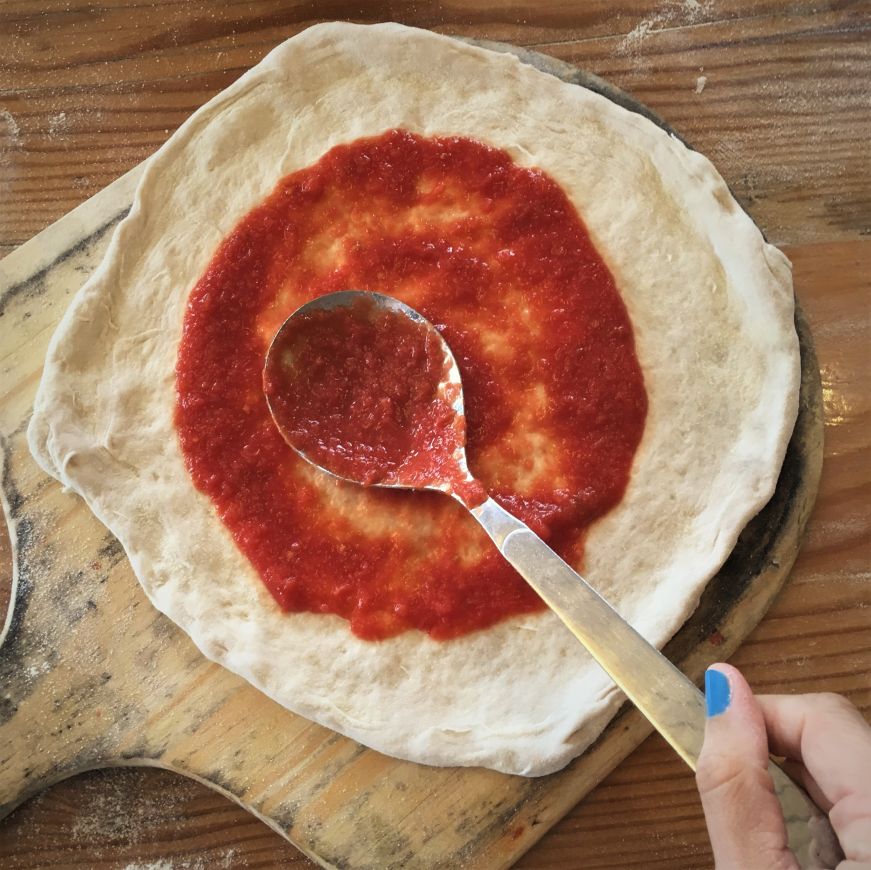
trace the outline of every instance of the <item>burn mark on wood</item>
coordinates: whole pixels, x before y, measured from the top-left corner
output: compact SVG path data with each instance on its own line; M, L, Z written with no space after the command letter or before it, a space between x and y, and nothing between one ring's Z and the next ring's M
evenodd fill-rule
M11 719L18 712L18 705L7 695L2 695L0 698L0 725Z
M51 548L44 545L39 529L34 520L24 514L26 501L13 479L9 462L4 467L3 488L13 523L13 555L17 568L17 588L9 605L12 609L8 631L0 652L0 683L3 687L3 694L0 698L0 725L6 724L17 713L25 699L34 692L43 675L51 671L57 663L58 654L50 638L44 632L26 625L26 618L32 599L36 578L47 575L53 565ZM5 453L6 444L0 444Z
M166 751L166 746L151 746L146 742L142 742L133 747L125 749L120 752L120 759L125 761L140 760L158 761L163 757Z
M110 566L116 565L126 557L123 547L118 539L110 532L106 530L104 541L98 552L98 556L102 559L108 562Z
M306 825L305 836L310 839L318 855L323 857L328 864L338 867L352 867L356 870L366 868L392 870L414 870L422 865L409 836L400 832L392 820L386 819L371 810L367 813L355 817L354 838L357 843L364 844L367 852L372 856L368 863L361 864L357 852L353 857L343 853L331 839L331 833L327 827L320 825Z
M233 781L226 775L226 771L216 768L214 768L203 774L202 777L219 788L226 793L239 799L244 791L237 783Z
M52 589L51 596L57 618L62 619L67 627L71 628L81 621L84 617L96 609L96 605L91 596L91 585L92 575L84 569L73 571L64 572L60 583Z
M11 448L10 440L0 433L0 455L3 459L3 472L2 483L3 493L7 503L11 521L16 521L20 516L24 505L25 499L12 478L11 464L8 460Z
M107 232L111 230L129 213L130 207L128 206L110 218L99 228L94 232L63 252L43 268L25 280L10 286L0 296L0 317L4 316L12 303L18 301L34 301L46 293L49 287L46 280L52 271L62 264L86 252L90 246L101 239Z
M355 748L350 755L344 754L332 761L321 765L320 775L311 786L311 796L315 795L332 785L342 769L351 764L366 753L372 751L359 744L355 744ZM332 745L338 743L344 743L348 739L334 733L336 740L330 739L325 742L313 758L315 758Z
M290 833L295 827L297 816L302 806L302 801L291 796L274 809L270 809L269 818L275 822L285 833L290 839ZM262 808L256 805L254 809L262 814Z

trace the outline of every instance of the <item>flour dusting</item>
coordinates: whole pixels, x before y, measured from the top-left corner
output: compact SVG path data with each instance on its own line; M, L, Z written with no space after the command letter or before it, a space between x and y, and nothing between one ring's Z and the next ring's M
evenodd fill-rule
M200 792L197 783L184 777L174 777L160 793L142 787L144 771L119 769L111 771L94 771L79 778L77 793L80 809L70 829L70 845L80 848L87 848L104 857L111 855L111 847L153 844L160 832L172 827L179 813L185 813ZM212 847L200 854L128 863L123 870L229 870L246 866L245 858L234 848Z
M229 851L216 862L213 858L177 859L170 860L164 859L148 862L135 862L126 864L123 870L211 870L211 868L221 868L221 870L228 870L239 865L235 860L238 852L234 849Z
M66 817L68 795L59 805L51 790L46 790L33 798L11 817L20 855L25 858L24 863L11 862L10 870L36 866L25 859L27 855L54 845L69 863L63 866L109 866L132 870L243 870L249 866L248 857L235 846L219 842L206 845L202 836L176 840L172 835L180 820L201 813L196 801L201 788L185 777L172 777L159 792L146 788L144 780L151 773L135 769L117 769L110 771L91 771L76 778L74 797L76 808L72 822L60 842L57 822L50 820L50 812L60 806ZM167 856L155 855L159 850L174 853Z
M20 142L20 128L12 113L5 109L0 109L0 134L4 135L9 138L11 144L17 146Z
M616 54L628 56L636 67L642 64L644 41L650 34L668 27L679 27L698 23L706 14L710 5L710 0L667 0L653 14L639 22L618 44L616 50Z
M55 114L49 115L48 122L49 122L48 133L50 138L54 138L67 132L69 128L69 122L67 118L66 112L60 112Z
M12 113L5 109L0 108L0 165L9 161L11 152L20 150L22 144L21 133L19 125Z
M142 775L137 771L114 771L110 774L92 774L80 781L80 800L88 812L80 812L71 828L71 839L82 844L95 841L142 842L150 838L155 828L172 816L174 809L196 795L198 787L191 781L180 777L167 791L157 794L137 788ZM130 796L139 793L136 802L130 801Z

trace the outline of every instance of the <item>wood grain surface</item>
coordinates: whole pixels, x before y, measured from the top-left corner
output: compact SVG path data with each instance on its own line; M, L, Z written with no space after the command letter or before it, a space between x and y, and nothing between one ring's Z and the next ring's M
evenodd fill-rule
M533 12L520 3L411 4L125 3L4 3L0 9L0 253L5 253L152 152L186 116L284 38L319 19L398 20L446 32L531 46L607 77L655 109L693 145L712 157L751 215L794 261L796 288L814 331L823 379L827 440L821 494L793 577L769 615L734 658L760 691L840 690L869 712L871 657L869 503L871 495L869 313L871 194L867 174L869 48L866 4L716 2L543 4ZM0 860L9 867L243 867L306 866L305 859L259 822L196 784L153 770L90 773L53 788L0 824ZM518 867L705 867L711 862L692 778L660 740L651 738L519 862Z

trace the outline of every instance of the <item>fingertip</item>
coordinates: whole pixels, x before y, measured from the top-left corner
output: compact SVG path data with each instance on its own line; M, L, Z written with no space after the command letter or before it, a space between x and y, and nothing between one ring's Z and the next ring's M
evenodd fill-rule
M704 750L740 755L757 763L767 762L768 749L763 716L748 683L736 668L724 663L715 663L707 669L705 675L706 733Z
M709 666L705 674L705 687L707 696L709 681L713 692L725 693L728 689L728 697L722 699L726 704L725 710L735 707L743 708L749 705L755 707L756 703L751 687L740 671L732 665L722 662L718 662Z
M731 701L731 687L727 673L715 666L711 666L705 672L705 690L706 712L708 719L713 718L722 714L729 708Z
M784 822L768 771L767 741L762 713L747 682L736 668L724 663L714 663L705 672L705 689L707 717L704 742L696 770L696 778L718 867L782 867L789 854L786 850L786 832Z

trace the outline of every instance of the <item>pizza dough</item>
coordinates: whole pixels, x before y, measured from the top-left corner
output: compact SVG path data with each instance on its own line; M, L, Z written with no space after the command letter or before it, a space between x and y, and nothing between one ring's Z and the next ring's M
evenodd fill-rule
M338 616L282 613L186 472L173 427L175 361L186 299L223 236L288 173L311 164L333 145L398 127L425 135L467 135L508 151L519 165L543 168L567 191L615 278L631 317L650 404L644 435L623 502L589 531L584 574L655 645L662 646L693 610L704 586L730 553L740 530L771 496L798 408L799 362L789 262L763 239L708 161L650 123L595 94L524 66L517 59L402 26L331 24L315 26L285 43L191 117L149 161L129 216L118 226L104 261L71 303L51 343L28 434L31 450L42 467L78 493L120 540L149 599L188 633L205 655L236 672L286 707L390 755L438 765L480 765L527 776L557 771L590 744L624 700L612 683L550 612L507 620L493 628L441 644L416 631L373 644L356 638Z

